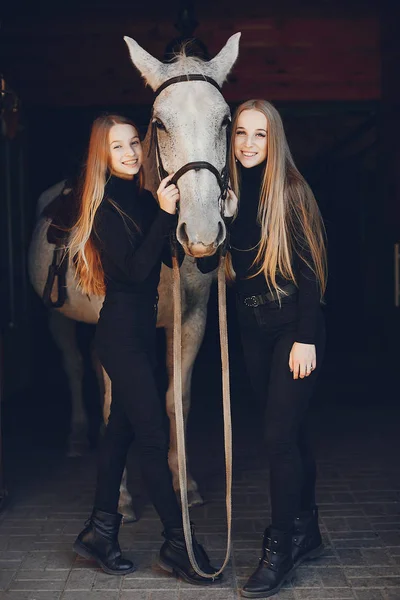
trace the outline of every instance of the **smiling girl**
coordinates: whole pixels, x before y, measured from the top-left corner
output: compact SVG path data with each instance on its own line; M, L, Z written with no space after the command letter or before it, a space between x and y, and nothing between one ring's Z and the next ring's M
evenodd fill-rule
M259 566L243 588L242 595L249 598L273 596L299 563L318 554L322 548L315 497L315 465L305 431L305 416L324 353L325 333L320 305L326 286L326 260L323 223L313 194L294 164L286 139L280 115L272 105L262 100L251 100L238 107L232 126L231 169L231 185L239 200L239 208L231 227L230 242L230 277L235 279L238 315L246 365L253 387L265 413L265 438L270 467L271 522L264 534L263 551Z
M135 568L131 561L122 557L118 541L118 534L121 518L117 511L120 483L129 448L134 438L138 446L143 477L151 500L163 524L165 541L160 551L160 563L162 567L180 576L190 583L212 583L194 573L189 561L183 533L181 512L173 487L168 462L168 443L163 421L162 405L158 395L155 377L155 340L157 313L157 287L159 282L162 252L171 230L176 227L176 205L179 200L179 188L169 183L170 175L162 181L157 192L158 205L150 192L143 189L143 151L136 126L130 120L114 115L98 117L93 124L84 174L79 218L69 243L70 255L75 264L78 283L84 294L106 294L95 337L98 356L112 383L112 399L110 416L101 445L94 507L90 518L74 544L74 550L81 556L94 559L107 574L122 575L132 572ZM199 566L207 573L215 573L204 550L194 539L194 549Z

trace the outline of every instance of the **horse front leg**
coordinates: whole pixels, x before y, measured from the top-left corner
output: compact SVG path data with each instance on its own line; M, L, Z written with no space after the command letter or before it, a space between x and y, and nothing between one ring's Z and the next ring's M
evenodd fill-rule
M72 457L81 456L87 444L86 433L87 435L87 419L83 399L83 379L84 371L83 358L78 346L76 334L76 322L64 316L57 311L51 310L49 314L49 329L54 340L61 353L63 367L67 377L71 401L71 414L70 429L67 444L67 456Z
M129 492L127 486L127 471L125 467L120 486L120 492L118 508L119 513L123 515L124 522L127 523L137 521L137 517L133 506L131 494ZM104 424L106 427L110 413L112 396L112 389L111 380L104 369L98 361L95 369L98 376L100 389L103 396L103 414Z
M201 309L193 312L182 322L182 394L183 410L185 426L185 432L190 408L191 396L191 382L194 364L197 355L201 345L204 335L206 320L206 314ZM175 416L173 381L173 329L169 327L166 331L167 353L167 366L169 379L169 383L166 398L166 408L170 423L169 466L172 474L174 490L179 496L179 475L177 451L176 421ZM187 472L188 502L189 506L194 506L203 504L204 502L198 490L198 486L190 472L188 460L187 461Z

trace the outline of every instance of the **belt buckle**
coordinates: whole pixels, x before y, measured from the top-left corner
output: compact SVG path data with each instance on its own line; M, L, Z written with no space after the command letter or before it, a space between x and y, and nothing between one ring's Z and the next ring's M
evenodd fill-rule
M244 300L244 304L249 307L257 307L259 303L258 302L257 298L254 294L253 296L246 297Z

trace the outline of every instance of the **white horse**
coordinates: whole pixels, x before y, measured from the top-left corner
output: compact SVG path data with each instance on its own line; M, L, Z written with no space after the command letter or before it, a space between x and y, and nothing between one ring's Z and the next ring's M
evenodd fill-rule
M231 37L216 57L208 62L181 54L174 62L167 64L161 63L130 38L125 38L133 63L154 91L170 79L184 75L202 75L204 80L187 80L171 84L156 97L152 118L144 143L144 156L151 155L145 163L146 187L154 193L158 186L157 163L162 162L163 168L169 173L177 172L182 166L195 161L208 161L220 174L226 165L227 139L226 127L230 118L230 110L219 90L207 78L221 87L238 56L240 32ZM218 177L207 169L191 169L179 178L180 206L176 235L185 252L185 258L181 267L182 320L182 382L184 414L187 419L190 406L190 390L193 365L204 336L208 301L213 274L201 274L196 265L196 258L213 255L224 241L226 234L219 200L221 193ZM51 312L50 329L62 353L72 398L72 420L69 446L72 453L86 422L82 399L82 363L76 342L74 321L96 324L104 298L84 295L77 289L72 265L67 272L67 299L63 306ZM169 461L175 491L179 489L175 419L173 398L172 345L173 328L172 281L172 270L163 264L159 288L159 306L157 327L165 327L169 384L166 396L166 407L170 422L170 440ZM63 184L59 183L42 194L38 203L38 219L29 251L29 271L32 284L39 295L43 293L49 266L53 257L54 245L47 242L47 231L51 221L39 215L44 207L62 191ZM122 483L119 510L127 517L134 518L129 493ZM188 498L191 505L203 503L196 482L188 472ZM107 422L111 398L111 383L103 372L104 418ZM227 201L224 216L232 215L236 207ZM155 156L158 145L159 157Z

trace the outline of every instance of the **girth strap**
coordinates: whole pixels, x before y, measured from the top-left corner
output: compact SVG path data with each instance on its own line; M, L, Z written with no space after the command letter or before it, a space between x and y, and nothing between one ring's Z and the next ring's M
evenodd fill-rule
M47 277L42 296L43 302L47 308L59 308L64 305L67 298L66 275L68 266L68 262L66 256L67 252L64 244L61 246L56 246L54 250L52 262L49 267ZM57 298L54 302L52 299L52 294L54 283L57 278Z

